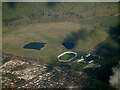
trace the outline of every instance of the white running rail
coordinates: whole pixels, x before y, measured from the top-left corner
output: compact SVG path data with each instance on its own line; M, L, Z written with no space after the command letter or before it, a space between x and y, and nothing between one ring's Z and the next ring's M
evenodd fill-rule
M76 52L68 51L66 52L65 52L61 54L57 57L60 62L68 62L75 58L76 56L77 58L77 53ZM65 54L68 54L71 53L75 55L75 56L67 60L62 60L59 58Z

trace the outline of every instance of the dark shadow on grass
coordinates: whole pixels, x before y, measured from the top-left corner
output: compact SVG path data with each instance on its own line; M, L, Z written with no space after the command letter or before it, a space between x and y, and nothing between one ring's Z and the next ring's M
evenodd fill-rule
M63 42L66 43L67 42L71 43L75 43L75 45L78 41L78 40L82 39L80 40L84 40L86 38L87 34L86 29L81 29L83 30L79 30L76 32L71 32L71 34L66 37Z
M120 45L120 24L116 27L111 27L111 29L109 33L111 37L111 39L115 41Z
M15 7L17 3L18 2L7 2L8 6L11 8L15 8Z
M117 54L117 53L120 53L120 25L117 26L116 27L111 27L110 31L108 32L110 37L108 38L108 42L102 45L101 47L100 44L102 44L101 42L99 45L97 45L96 47L99 47L99 48L97 48L96 53L101 54L102 56L104 56L104 57L110 54ZM114 41L118 45L118 48L113 47L112 45L109 44L111 41ZM99 46L100 46L100 47Z
M59 2L47 2L47 6L51 8L56 6L58 3Z
M110 76L111 74L112 76L112 67L116 67L114 66L118 65L120 58L119 51L120 53L120 48L117 48L117 49L109 44L109 43L111 40L115 41L118 45L119 47L120 45L120 28L119 30L120 25L119 25L115 27L112 27L108 33L110 37L109 36L109 41L98 48L97 47L96 53L101 56L105 58L102 58L99 62L100 65L101 63L101 67L100 68L96 68L92 69L94 68L89 68L84 70L87 74L92 76L92 77L97 79L98 80L105 82L109 84Z
M97 31L95 30L88 31L85 29L81 29L76 32L74 32L74 31L69 34L64 40L63 43L74 43L76 45L79 40L85 40Z

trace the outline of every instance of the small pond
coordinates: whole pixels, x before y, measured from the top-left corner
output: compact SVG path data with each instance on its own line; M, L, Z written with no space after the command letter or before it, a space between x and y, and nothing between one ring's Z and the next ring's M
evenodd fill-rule
M72 49L74 47L74 43L62 43L63 46L67 49Z
M34 42L30 42L32 43L29 43L22 48L28 49L32 49L39 50L44 47L46 43Z

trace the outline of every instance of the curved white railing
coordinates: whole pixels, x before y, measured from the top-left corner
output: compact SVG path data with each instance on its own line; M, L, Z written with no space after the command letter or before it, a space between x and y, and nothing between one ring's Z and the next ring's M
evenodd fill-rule
M59 57L57 57L60 62L68 62L75 58L76 56L77 58L77 53L76 52L68 51L63 53L59 55L57 56ZM59 58L65 54L68 54L71 53L75 55L73 58L66 60L62 60Z

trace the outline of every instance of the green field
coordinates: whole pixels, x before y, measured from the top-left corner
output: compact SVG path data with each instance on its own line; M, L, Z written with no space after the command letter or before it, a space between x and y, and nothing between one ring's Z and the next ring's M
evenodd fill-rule
M43 60L48 62L51 61L52 57L54 59L56 59L59 54L65 52L63 51L67 51L67 49L64 49L66 48L62 46L62 43L64 40L66 38L74 31L76 34L83 30L80 28L84 26L78 25L80 24L70 23L65 23L59 22L61 23L52 23L38 24L34 24L15 30L14 30L8 33L3 34L3 51L13 54L22 56L40 58ZM85 33L84 40L83 40L80 38L77 42L75 46L71 51L80 52L86 52L93 48L98 44L105 40L108 36L108 35L105 31L99 30L100 31L90 29L88 28ZM44 48L43 47L40 51L34 50L27 50L23 48L23 46L31 42L40 42L47 43ZM4 28L3 29L4 31Z
M48 18L48 14L52 16L53 15L59 15L59 19L60 17L61 19L65 17L66 16L67 16L66 19L70 18L68 17L77 16L78 16L82 18L86 18L89 19L95 17L100 17L105 16L116 15L118 12L118 3L110 3L106 2L105 4L105 2L101 3L97 2L91 3L86 2L82 3L68 2L70 3L56 3L58 2L50 3L45 2L37 3L27 3L23 2L19 3L15 3L11 2L13 3L3 3L3 20L12 19L28 16L32 15L37 16L37 15L41 16L42 15ZM75 18L73 19L79 19L77 18L79 17Z
M79 57L81 53L86 53L92 50L93 49L95 50L97 45L106 40L110 37L109 36L108 32L110 28L116 26L118 23L118 3L51 3L53 4L47 3L16 3L12 4L15 6L11 7L8 3L3 3L3 39L2 37L3 45L3 52L13 54L13 55L29 57L37 59L41 59L43 62L48 63L54 63L54 61L57 61L57 56L62 53L66 51L68 51L63 45L62 47L62 42L66 41L67 42L71 42L75 43L75 48L71 49L70 51L78 52L77 53ZM23 46L31 42L38 42L47 43L44 48L40 50L36 50L24 49Z

